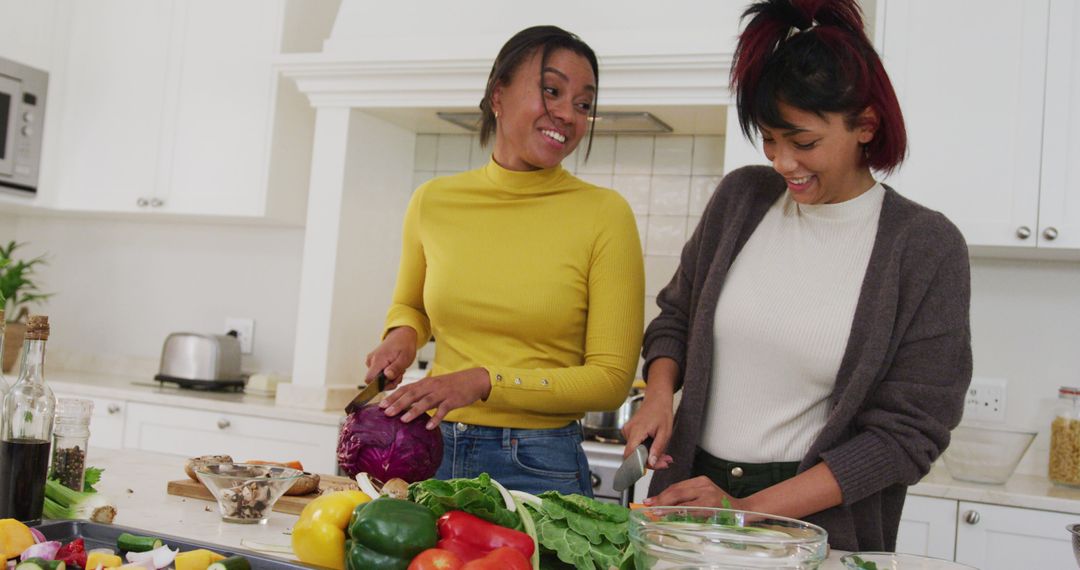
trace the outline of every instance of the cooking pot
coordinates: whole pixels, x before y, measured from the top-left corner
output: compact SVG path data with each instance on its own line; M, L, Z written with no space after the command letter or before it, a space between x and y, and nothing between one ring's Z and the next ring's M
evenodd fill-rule
M583 433L586 438L603 442L618 443L625 443L625 439L621 432L622 428L639 408L644 397L644 393L638 393L631 396L615 411L603 411L587 412L582 421Z

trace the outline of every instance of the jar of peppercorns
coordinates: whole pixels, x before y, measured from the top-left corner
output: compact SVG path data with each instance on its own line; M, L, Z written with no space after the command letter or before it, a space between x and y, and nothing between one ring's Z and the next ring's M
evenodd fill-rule
M66 487L79 491L83 491L84 475L88 442L90 436L89 425L93 408L93 402L85 399L61 398L57 401L52 444L52 457L49 478L57 480Z

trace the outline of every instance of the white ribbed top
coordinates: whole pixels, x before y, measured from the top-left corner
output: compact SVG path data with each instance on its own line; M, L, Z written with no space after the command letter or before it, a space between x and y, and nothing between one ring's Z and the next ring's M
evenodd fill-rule
M877 183L870 190L853 199L838 204L802 205L793 201L787 192L770 208L732 264L719 300L714 323L714 354L710 390L701 447L714 456L731 461L754 463L801 460L827 419L828 402L850 334L853 317L876 234L885 189Z

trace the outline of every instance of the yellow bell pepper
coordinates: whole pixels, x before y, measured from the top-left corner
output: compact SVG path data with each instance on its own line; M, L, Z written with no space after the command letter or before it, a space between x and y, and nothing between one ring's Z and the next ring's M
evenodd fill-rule
M0 519L0 556L8 560L16 558L27 548L31 547L35 542L34 537L27 526L20 522L14 519L9 518L7 519Z
M177 555L174 561L175 570L206 570L212 564L217 561L225 559L224 555L205 549L199 549L191 551L182 552Z
M103 568L118 568L125 564L119 555L113 554L108 554L104 552L92 552L87 555L86 570L96 570L100 566Z
M372 498L359 491L339 491L324 495L315 499L304 508L292 532L292 546L294 553L300 561L338 570L345 570L345 550L346 530L353 512L357 506L369 502Z

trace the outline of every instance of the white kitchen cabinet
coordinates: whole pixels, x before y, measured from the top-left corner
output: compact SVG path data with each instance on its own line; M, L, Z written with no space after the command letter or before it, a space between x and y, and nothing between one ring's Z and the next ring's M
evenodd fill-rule
M957 513L958 505L956 500L926 497L908 494L906 498L898 532L896 548L897 552L920 555L952 560L955 554Z
M1080 33L1080 3L1076 0L1051 0L1047 51L1048 57L1046 84L1045 117L1042 157L1042 173L1039 218L1039 247L1080 249Z
M336 470L336 449L338 430L336 426L264 418L232 413L207 411L133 402L127 404L124 447L185 456L194 456L210 454L229 454L239 461L251 459L284 461L300 460L308 471L333 474Z
M76 398L89 400L93 402L93 409L90 424L90 434L89 447L112 449L122 449L125 418L126 402L122 400L71 394L58 392L54 394L58 398Z
M57 69L61 80L52 94L62 134L50 163L56 172L51 205L60 210L265 218L294 222L303 220L313 114L306 102L278 78L272 64L287 39L319 31L285 21L290 0L239 0L222 3L209 0L106 0L62 3L68 28L66 59ZM334 2L309 4L315 10L333 10Z
M33 67L49 71L52 64L52 44L55 27L56 0L0 0L0 56Z
M1080 522L1080 516L1068 514L960 501L958 509L956 551L956 561L984 570L1008 570L1046 568L1063 569L1077 567L1073 554L1070 535L1065 529L1066 525Z
M1039 198L1049 9L1052 0L995 3L990 10L982 0L940 0L933 2L888 1L884 3L883 59L898 94L909 137L909 156L898 172L887 180L902 194L947 215L959 227L970 244L994 246L1035 246L1039 225ZM958 32L957 22L971 22L970 34Z

